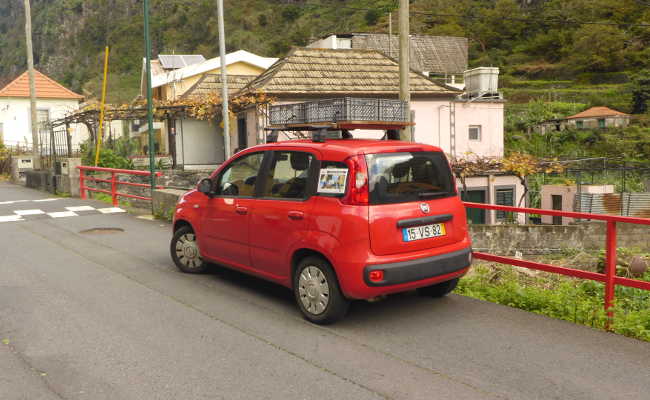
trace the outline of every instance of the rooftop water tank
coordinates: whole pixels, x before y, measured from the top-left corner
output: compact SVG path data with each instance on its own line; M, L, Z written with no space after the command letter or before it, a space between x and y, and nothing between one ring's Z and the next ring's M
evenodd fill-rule
M464 72L467 96L471 98L475 97L492 96L498 96L498 84L499 68L495 67L478 67Z

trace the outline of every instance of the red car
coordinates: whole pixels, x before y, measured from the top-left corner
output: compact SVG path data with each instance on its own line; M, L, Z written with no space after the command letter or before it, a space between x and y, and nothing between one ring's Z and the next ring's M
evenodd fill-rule
M439 148L410 142L378 140L339 139L320 142L308 140L290 141L254 146L236 154L179 201L174 218L171 256L180 270L190 273L204 272L209 261L278 283L292 289L299 307L307 319L318 324L332 323L345 315L351 299L366 299L416 289L422 294L436 297L443 296L452 291L471 265L471 246L465 215L447 159Z

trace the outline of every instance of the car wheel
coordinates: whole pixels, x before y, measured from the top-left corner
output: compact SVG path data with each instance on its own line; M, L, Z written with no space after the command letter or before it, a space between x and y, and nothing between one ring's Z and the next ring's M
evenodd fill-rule
M205 272L207 268L207 264L201 256L199 250L196 240L196 235L190 226L183 226L175 232L171 241L170 249L172 258L176 266L182 271L188 273L201 273Z
M295 271L293 283L294 294L299 307L305 317L310 321L317 324L324 325L333 323L343 318L347 312L349 306L349 302L341 293L336 276L330 264L322 258L316 257L305 257L298 265Z
M459 277L451 280L443 282L430 286L417 289L418 294L425 296L433 297L437 298L439 297L443 297L453 291L456 287L459 281Z

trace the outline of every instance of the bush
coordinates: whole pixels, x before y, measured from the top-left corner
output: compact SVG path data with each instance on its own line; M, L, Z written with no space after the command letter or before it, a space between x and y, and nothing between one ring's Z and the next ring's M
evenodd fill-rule
M133 164L131 160L117 154L113 150L109 149L102 149L100 153L98 165L100 167L108 168L125 169L135 169ZM83 165L95 166L95 152L94 150L90 152L85 152L82 161Z

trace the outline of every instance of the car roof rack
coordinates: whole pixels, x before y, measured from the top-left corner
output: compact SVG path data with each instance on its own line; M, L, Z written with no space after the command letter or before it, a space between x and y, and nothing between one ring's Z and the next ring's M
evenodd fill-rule
M305 131L312 132L312 140L316 142L323 142L327 137L327 131L341 131L343 138L351 138L349 131L358 129L369 130L382 130L386 131L385 139L394 140L399 139L399 131L412 124L406 102L400 100L376 98L356 98L347 97L343 98L276 105L269 106L269 125L266 129L269 133L267 142L277 141L280 131Z

